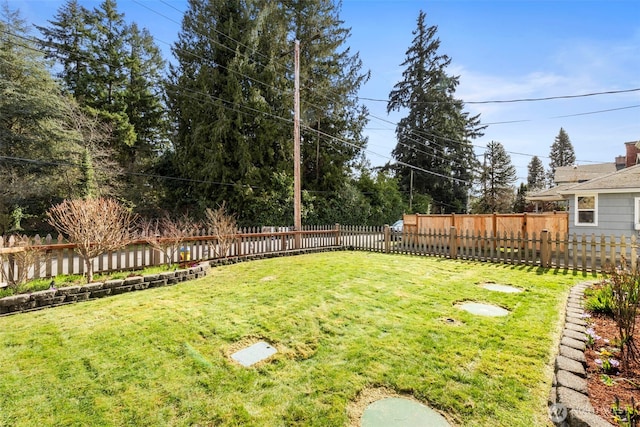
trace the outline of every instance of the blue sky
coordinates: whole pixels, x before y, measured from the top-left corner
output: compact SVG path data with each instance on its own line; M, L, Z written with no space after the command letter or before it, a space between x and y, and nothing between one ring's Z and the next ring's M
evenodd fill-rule
M502 143L516 166L519 179L526 181L527 167L533 155L537 155L548 168L550 148L561 127L567 132L574 147L579 164L612 162L617 155L624 155L624 142L640 140L640 90L623 93L532 102L474 104L485 101L552 97L640 89L640 1L634 0L529 0L344 0L340 15L352 32L348 43L352 50L360 53L365 69L371 70L371 79L358 95L365 98L386 99L401 76L405 52L411 43L419 10L425 11L427 25L436 25L441 43L440 52L453 58L448 73L461 76L456 96L468 103L466 109L473 114L480 113L482 122L489 125L484 136L473 142L479 159L490 140ZM134 21L150 30L160 48L169 56L169 45L178 34L181 15L177 10L186 9L186 0L118 0L118 6L128 22ZM369 141L367 155L373 165L380 165L390 161L390 154L396 143L394 123L402 117L402 112L387 115L385 102L364 101L372 114L367 130ZM10 7L19 9L28 22L45 24L65 1L59 0L9 0ZM94 8L100 1L79 0L85 7Z

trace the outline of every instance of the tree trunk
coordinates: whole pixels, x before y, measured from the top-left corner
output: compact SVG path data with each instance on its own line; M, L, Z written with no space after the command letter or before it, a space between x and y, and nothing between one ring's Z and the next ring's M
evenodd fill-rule
M93 265L91 257L85 256L84 259L85 266L87 278L87 283L91 283L93 280Z

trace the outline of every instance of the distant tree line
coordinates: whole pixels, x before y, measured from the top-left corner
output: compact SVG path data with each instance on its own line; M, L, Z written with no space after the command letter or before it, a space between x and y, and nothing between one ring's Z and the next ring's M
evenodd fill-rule
M50 207L67 199L106 197L117 199L132 211L145 217L196 215L225 205L242 226L291 224L293 216L293 39L300 40L303 224L390 224L407 211L438 213L514 209L513 167L501 143L489 143L484 163L477 161L471 141L483 134L480 119L465 112L463 102L454 97L459 78L445 73L452 59L438 52L437 27L426 25L426 14L420 13L405 63L403 77L390 93L388 109L407 113L396 128L398 143L392 154L394 161L381 168L371 168L365 154L368 111L358 100L358 92L370 77L358 55L348 49L349 30L339 16L339 6L332 0L232 0L226 1L190 0L172 51L174 59L168 66L150 32L125 19L114 0L105 0L92 10L75 0L68 0L34 36L18 11L3 3L0 35L0 232L41 231L47 227L46 212ZM566 160L559 155L555 167Z

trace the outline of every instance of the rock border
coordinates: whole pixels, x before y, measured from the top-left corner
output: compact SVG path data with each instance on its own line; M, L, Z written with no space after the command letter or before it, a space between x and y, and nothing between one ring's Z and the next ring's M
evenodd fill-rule
M586 335L587 323L582 316L584 314L583 305L584 291L596 282L585 282L571 288L566 304L565 321L559 346L558 354L555 361L553 382L548 401L550 416L556 426L583 427L615 427L595 413L588 396L585 350L587 339Z
M333 251L347 249L343 247L330 247L328 248L314 248L232 257L202 261L191 267L160 273L141 276L134 276L121 279L108 280L104 282L94 282L86 284L45 290L0 298L0 317L50 308L80 302L98 299L103 297L141 290L172 285L206 276L210 268L242 262L260 259L297 255L309 253Z

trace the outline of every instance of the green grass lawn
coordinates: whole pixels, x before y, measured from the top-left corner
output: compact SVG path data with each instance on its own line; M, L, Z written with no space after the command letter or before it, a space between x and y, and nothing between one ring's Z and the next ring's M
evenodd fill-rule
M347 407L365 388L384 387L412 396L444 413L453 424L468 426L530 426L547 424L546 400L552 377L552 358L556 348L564 302L570 285L593 278L523 267L361 252L333 252L255 261L212 269L208 277L172 287L152 289L58 308L0 318L0 426L184 426L188 425L263 426L347 426ZM280 350L271 360L245 369L227 357L242 342L262 338ZM505 318L474 317L454 305L464 300L493 303L513 311ZM523 294L506 294L485 290L479 285L488 281L522 287Z

